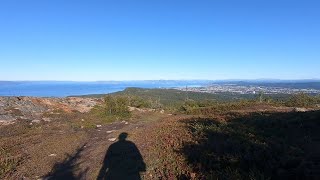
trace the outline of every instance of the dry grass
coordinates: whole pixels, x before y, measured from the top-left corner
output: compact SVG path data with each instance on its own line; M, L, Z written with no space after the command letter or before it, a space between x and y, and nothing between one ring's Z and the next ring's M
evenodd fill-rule
M12 155L8 150L3 147L1 147L0 150L0 178L6 178L9 174L10 173L14 172L16 170L17 166L21 164L22 158L23 158L22 155Z
M30 125L29 123L18 123L0 128L0 146L3 149L0 151L0 155L1 176L3 176L7 179L14 179L19 178L21 173L25 177L33 179L46 173L53 165L57 161L64 158L66 153L71 153L86 137L86 133L82 131L76 131L66 123L57 121L53 123L42 123ZM56 157L50 157L49 154L56 154Z

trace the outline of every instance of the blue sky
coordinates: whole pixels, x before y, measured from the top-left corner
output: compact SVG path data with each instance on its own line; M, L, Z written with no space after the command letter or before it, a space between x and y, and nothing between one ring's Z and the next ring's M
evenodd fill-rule
M286 79L299 79L320 78L320 1L314 0L240 0L106 0L0 0L0 61L1 65L0 80L66 80L85 81L108 80L181 79L249 79L269 78Z

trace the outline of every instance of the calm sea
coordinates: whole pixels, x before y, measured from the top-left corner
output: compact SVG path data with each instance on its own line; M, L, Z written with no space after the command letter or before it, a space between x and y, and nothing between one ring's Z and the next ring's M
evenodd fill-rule
M111 83L89 82L0 82L0 96L24 96L47 97L63 97L77 95L100 94L105 94L124 90L124 89L129 87L152 88L169 88L189 86L198 86L198 84L185 82L155 82L123 82Z

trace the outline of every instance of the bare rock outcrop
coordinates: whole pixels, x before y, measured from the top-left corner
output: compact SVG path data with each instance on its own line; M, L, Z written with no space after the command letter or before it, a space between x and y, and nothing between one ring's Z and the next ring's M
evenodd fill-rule
M83 113L89 112L92 108L100 102L100 100L96 98L83 98L79 97L57 98L48 98L26 97L0 97L0 125L9 124L17 120L42 120L44 113L52 113L53 111L58 109L67 112L77 111ZM43 120L49 122L51 120L45 119Z

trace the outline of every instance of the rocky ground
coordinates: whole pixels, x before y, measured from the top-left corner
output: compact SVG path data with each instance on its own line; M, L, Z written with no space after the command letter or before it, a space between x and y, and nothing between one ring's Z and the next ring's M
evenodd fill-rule
M50 121L49 118L44 117L46 113L49 114L59 113L58 110L62 110L66 112L78 111L82 113L89 112L97 103L101 102L101 99L91 98L80 98L76 97L62 98L46 98L24 97L0 97L0 125L11 124L17 121L22 120L31 120L35 122L44 121Z
M94 106L102 102L102 99L73 97L67 98L45 98L23 97L0 97L0 177L7 179L87 179L96 179L102 164L103 159L109 146L117 141L120 133L125 132L129 134L129 139L133 138L135 133L140 129L144 129L152 123L168 116L162 111L157 112L153 109L142 109L130 107L133 117L129 119L121 120L111 123L103 123L90 119L89 112Z

